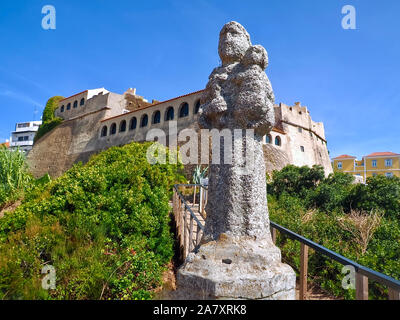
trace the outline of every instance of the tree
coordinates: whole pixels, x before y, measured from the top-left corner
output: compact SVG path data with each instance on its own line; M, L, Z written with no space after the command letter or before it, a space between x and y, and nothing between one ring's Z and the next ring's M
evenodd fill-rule
M274 171L272 175L272 182L269 186L269 190L273 193L278 196L284 192L292 195L305 196L309 189L314 189L318 184L318 183L324 179L324 171L323 166L315 165L311 168L307 166L298 167L293 165L289 165L279 171Z

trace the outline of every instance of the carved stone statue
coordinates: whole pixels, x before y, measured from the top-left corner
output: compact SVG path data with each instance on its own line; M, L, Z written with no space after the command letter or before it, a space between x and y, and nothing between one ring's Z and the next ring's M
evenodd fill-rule
M178 289L185 292L188 298L201 299L295 299L295 274L289 266L281 263L281 253L271 240L267 202L265 162L262 147L262 137L270 131L274 122L274 96L270 82L264 71L268 64L267 52L261 45L251 45L249 33L238 22L229 22L221 29L218 50L223 65L213 69L203 96L199 120L200 127L207 129L231 129L232 135L230 143L233 147L231 162L224 162L226 140L221 141L219 150L212 150L221 154L221 164L210 164L208 194L207 215L204 234L199 248L190 254L178 273ZM253 129L255 134L234 135L234 130Z

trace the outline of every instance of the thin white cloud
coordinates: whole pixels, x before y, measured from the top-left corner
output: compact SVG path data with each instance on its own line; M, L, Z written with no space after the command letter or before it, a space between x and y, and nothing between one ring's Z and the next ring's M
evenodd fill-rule
M15 92L7 89L5 90L1 90L0 93L1 96L4 96L21 101L41 108L44 108L44 106L40 103L36 101L30 97L25 95L25 94L19 92Z

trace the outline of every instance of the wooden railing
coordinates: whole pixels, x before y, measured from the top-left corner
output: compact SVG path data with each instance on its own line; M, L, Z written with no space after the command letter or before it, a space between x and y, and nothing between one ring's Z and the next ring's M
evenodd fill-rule
M204 227L200 220L205 220L205 210L204 210L207 200L207 189L200 185L192 185L175 185L173 195L173 209L175 217L177 234L180 246L182 249L182 259L185 259L190 252L199 244L203 233ZM184 196L179 192L179 187L190 188L190 187L194 189L192 205L189 205ZM198 216L196 216L193 210L197 207ZM196 204L196 199L199 202ZM198 191L199 196L196 195Z
M357 300L368 300L368 283L369 279L373 280L388 287L388 296L389 300L400 300L400 281L361 265L306 238L271 221L270 223L272 239L276 244L276 236L278 231L292 239L300 242L301 246L300 257L300 277L299 281L300 285L299 299L304 301L307 297L308 255L309 248L338 262L346 266L352 266L356 272L355 287ZM204 230L204 225L200 219L204 221L206 217L205 208L207 201L207 188L200 185L189 184L183 185L174 185L173 205L178 237L182 250L182 258L185 259L190 252L199 244ZM193 202L190 206L178 188L191 188L194 190L193 197ZM198 213L197 217L195 212Z

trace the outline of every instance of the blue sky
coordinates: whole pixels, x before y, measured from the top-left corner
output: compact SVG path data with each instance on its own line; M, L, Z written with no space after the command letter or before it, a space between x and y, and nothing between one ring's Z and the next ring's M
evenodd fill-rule
M217 51L218 34L223 24L231 20L239 21L250 33L253 44L262 44L268 51L270 64L266 71L272 83L277 102L293 104L296 100L309 107L313 120L324 122L331 157L346 153L360 157L375 151L391 151L400 153L400 92L399 88L400 66L400 1L394 0L267 0L254 1L230 0L153 1L93 0L82 1L34 0L1 0L0 5L0 141L6 140L17 122L39 119L44 105L49 97L56 95L68 96L87 89L102 87L122 94L128 87L137 87L137 93L148 99L164 100L204 88L210 73L219 62ZM50 4L56 8L57 29L45 31L41 28L42 6ZM357 30L344 30L341 26L342 15L341 8L349 3L356 8Z

